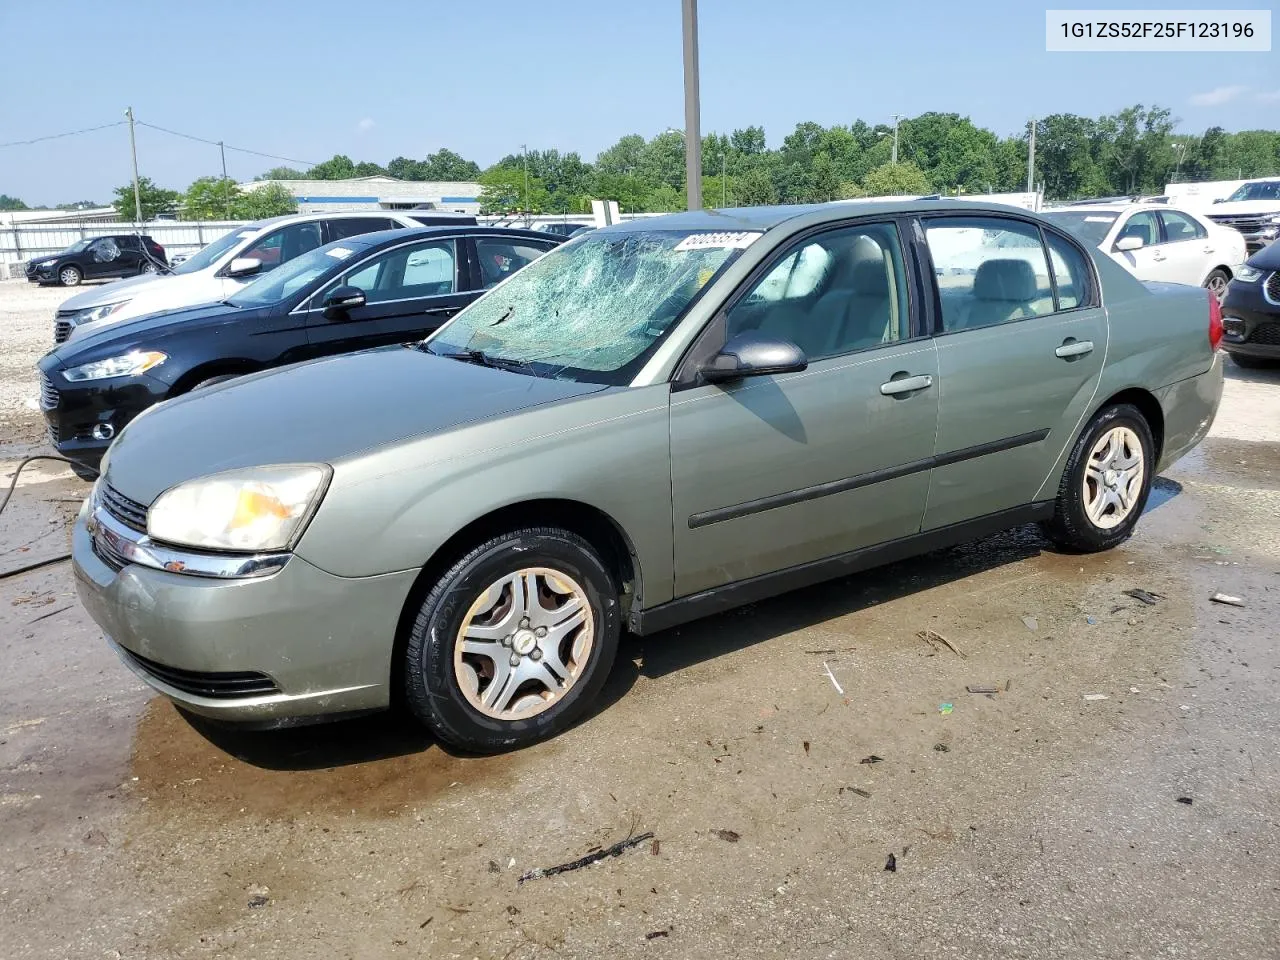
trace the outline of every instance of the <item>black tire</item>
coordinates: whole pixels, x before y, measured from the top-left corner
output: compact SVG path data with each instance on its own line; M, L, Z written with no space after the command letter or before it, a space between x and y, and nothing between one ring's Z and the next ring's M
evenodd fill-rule
M83 279L83 272L76 265L67 265L59 269L58 278L59 285L72 287L80 285Z
M1069 456L1058 490L1053 518L1041 525L1045 535L1058 546L1068 551L1086 553L1111 549L1129 537L1145 507L1154 477L1155 461L1155 443L1149 425L1140 410L1129 404L1117 404L1101 409L1080 434ZM1105 432L1120 426L1129 427L1137 436L1142 446L1143 476L1141 490L1124 520L1111 529L1100 527L1090 519L1085 509L1084 492L1085 474L1093 448Z
M1228 271L1222 268L1216 268L1207 276L1203 286L1212 292L1214 292L1220 303L1225 298L1227 285L1230 281L1231 277Z
M138 271L138 275L146 275L158 273L158 267L150 261L143 261L139 266Z
M622 627L617 580L588 541L569 531L548 527L530 527L494 537L466 553L436 581L417 612L406 646L403 663L405 706L443 743L464 751L486 754L521 748L563 732L591 705L606 681L616 654ZM469 702L460 686L454 661L454 644L463 621L481 592L503 576L534 565L560 571L583 586L596 629L588 662L562 699L540 713L524 719L505 720L487 716Z
M1233 362L1242 368L1251 369L1267 368L1274 365L1278 362L1270 359L1232 353L1230 355Z

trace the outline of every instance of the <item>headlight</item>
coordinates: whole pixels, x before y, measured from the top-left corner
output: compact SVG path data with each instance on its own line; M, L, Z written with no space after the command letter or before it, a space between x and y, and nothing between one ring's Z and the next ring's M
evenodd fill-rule
M77 324L87 323L105 319L129 303L129 299L103 305L79 311L74 318Z
M1249 282L1258 281L1264 272L1248 265L1242 265L1237 268L1234 278L1244 282Z
M84 381L137 375L147 371L163 363L168 358L165 353L157 351L133 351L122 355L92 362L67 370L65 376L70 381Z
M299 535L322 497L332 471L325 465L303 464L256 467L231 471L179 484L162 494L148 511L147 527L149 536L166 542L210 549L253 552L286 549Z

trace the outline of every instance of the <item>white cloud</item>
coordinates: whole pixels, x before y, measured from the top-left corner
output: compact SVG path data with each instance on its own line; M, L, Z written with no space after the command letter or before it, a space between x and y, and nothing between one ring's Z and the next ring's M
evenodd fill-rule
M1217 106L1225 104L1237 98L1248 91L1249 87L1242 85L1228 85L1218 87L1206 92L1193 95L1189 101L1191 105L1204 107L1209 106Z
M357 123L356 128L358 132L363 133L372 129L375 125L375 121L370 117L363 118Z
M1255 97L1258 101L1265 102L1280 102L1280 90L1273 90L1275 91L1263 92L1258 92Z

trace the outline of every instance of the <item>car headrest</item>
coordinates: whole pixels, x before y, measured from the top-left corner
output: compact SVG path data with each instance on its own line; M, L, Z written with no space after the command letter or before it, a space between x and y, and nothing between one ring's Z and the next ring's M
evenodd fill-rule
M861 260L854 264L852 271L852 291L855 295L868 297L885 298L889 296L889 288L887 274L884 264L880 259L874 260Z
M983 300L1027 302L1037 297L1037 285L1034 271L1030 263L1021 259L1000 259L986 261L979 266L974 281L974 297Z

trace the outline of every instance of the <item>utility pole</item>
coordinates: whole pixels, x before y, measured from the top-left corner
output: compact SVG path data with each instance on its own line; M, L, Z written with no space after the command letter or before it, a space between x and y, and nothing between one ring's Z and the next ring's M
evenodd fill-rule
M230 200L229 190L227 186L227 175L225 155L225 149L223 141L218 142L221 155L222 179L222 187L224 194L224 219L230 219L229 199Z
M1033 117L1030 122L1029 142L1026 191L1029 193L1034 192L1035 141L1036 131L1036 119Z
M685 97L685 129L687 204L688 210L700 210L702 206L702 164L701 155L699 77L697 23L697 0L682 0L682 20Z
M904 118L903 115L895 115L891 116L895 122L894 127L891 163L895 165L898 163L899 141L899 128L900 120Z
M722 208L727 207L727 150L722 150L722 174L721 178L722 186Z
M135 135L134 118L131 106L126 111L129 127L132 162L136 220L139 230L143 225L143 221L140 194Z
M529 212L530 208L529 201L529 181L527 144L522 144L523 163L524 173L524 200L523 205L525 217L527 227L530 222Z

